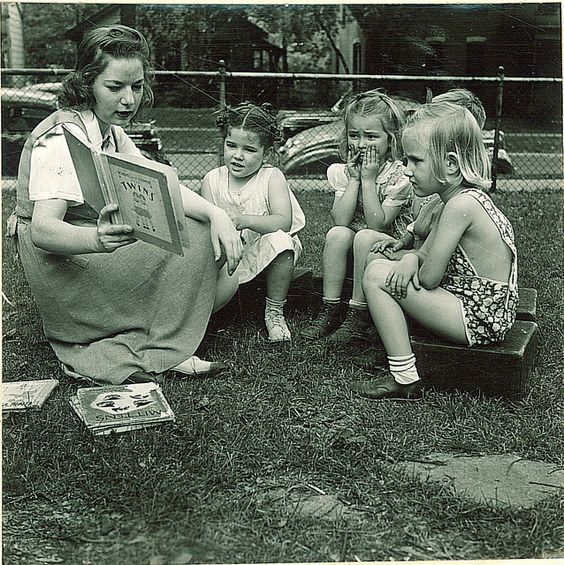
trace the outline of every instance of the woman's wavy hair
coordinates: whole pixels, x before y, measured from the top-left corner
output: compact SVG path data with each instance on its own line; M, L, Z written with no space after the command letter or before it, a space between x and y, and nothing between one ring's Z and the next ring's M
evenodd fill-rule
M392 161L402 158L400 133L405 121L405 114L382 89L374 89L359 94L353 95L344 101L344 108L341 113L343 127L339 139L339 154L345 162L348 157L348 128L349 120L354 116L374 116L380 118L384 130L389 136L388 150L385 158Z
M220 129L224 140L227 136L231 128L239 128L253 133L257 135L261 144L266 151L272 149L275 153L282 140L282 136L277 124L276 113L272 105L268 103L264 103L259 106L246 100L234 107L228 107L219 111L215 122Z
M64 108L83 109L93 108L95 101L92 90L92 86L95 80L107 67L111 59L138 59L142 62L144 74L143 96L141 101L140 108L149 106L153 103L152 78L152 68L150 62L150 51L149 46L144 36L136 30L126 26L116 25L97 27L87 32L78 47L75 69L65 77L58 97L60 106Z
M414 133L419 141L427 146L431 172L440 183L447 184L446 165L449 153L456 154L458 167L458 175L454 182L464 185L487 190L490 186L490 172L491 164L483 142L483 138L480 126L470 111L458 105L447 102L433 102L422 105L409 117L403 131L403 136L408 132Z

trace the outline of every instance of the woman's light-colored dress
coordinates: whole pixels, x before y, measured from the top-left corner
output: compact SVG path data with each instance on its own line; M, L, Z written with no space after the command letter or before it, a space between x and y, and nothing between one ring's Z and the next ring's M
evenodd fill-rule
M69 124L94 144L116 152L139 155L139 151L121 128L112 125L107 139L103 139L92 113L59 110L43 121L32 133L22 153L17 190L17 246L28 282L42 318L44 331L58 359L78 373L102 383L120 383L137 371L160 373L177 365L194 354L204 335L214 303L218 267L214 259L208 224L186 218L190 246L182 257L140 241L118 249L112 253L96 253L65 256L43 251L32 243L30 224L35 199L62 198L70 202L65 220L76 225L95 226L97 214L82 198L60 124Z

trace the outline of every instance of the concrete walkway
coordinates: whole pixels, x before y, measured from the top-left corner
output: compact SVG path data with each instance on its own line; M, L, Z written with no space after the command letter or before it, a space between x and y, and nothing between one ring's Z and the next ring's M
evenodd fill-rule
M473 456L439 453L433 453L421 461L396 464L407 473L418 477L424 481L430 480L445 486L455 495L469 497L477 502L519 508L528 508L547 497L564 494L564 468L556 465L528 460L509 454Z

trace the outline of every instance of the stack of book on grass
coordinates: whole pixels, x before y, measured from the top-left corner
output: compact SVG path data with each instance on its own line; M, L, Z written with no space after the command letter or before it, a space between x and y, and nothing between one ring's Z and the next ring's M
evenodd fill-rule
M114 432L121 432L156 426L162 423L175 420L175 416L157 383L141 383L128 385L110 385L101 387L85 388L78 389L76 395L70 398L71 406L90 431L96 435L104 435Z
M42 380L20 381L6 382L2 383L2 412L22 411L37 408L41 408L55 387L59 384L58 380L52 379L46 379Z

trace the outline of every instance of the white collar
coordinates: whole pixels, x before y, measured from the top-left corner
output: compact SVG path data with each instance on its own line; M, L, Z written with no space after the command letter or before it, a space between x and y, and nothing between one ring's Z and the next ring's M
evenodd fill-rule
M110 147L115 150L114 136L112 134L112 126L109 127L106 136L103 138L100 128L99 123L92 110L88 109L79 112L82 120L86 128L88 138L91 144L98 149L101 149L104 143L108 142ZM108 145L106 145L105 150L108 150Z

